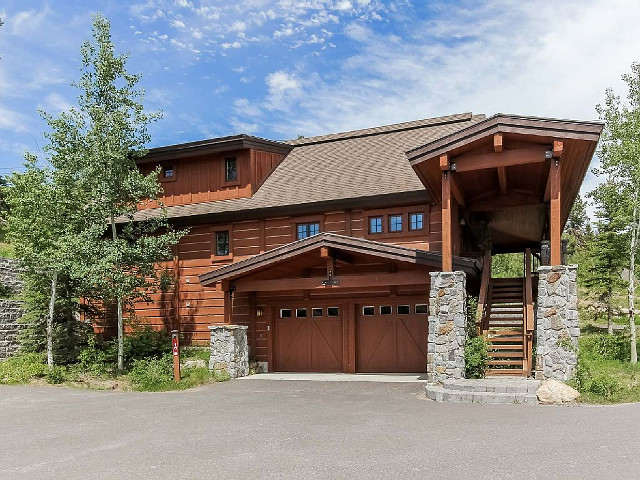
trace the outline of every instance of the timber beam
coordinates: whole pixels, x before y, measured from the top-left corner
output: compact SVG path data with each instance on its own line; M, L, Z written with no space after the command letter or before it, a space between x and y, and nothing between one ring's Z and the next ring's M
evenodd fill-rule
M320 252L320 256L324 259L333 258L336 262L351 265L355 262L353 256L347 253L326 247L321 247Z

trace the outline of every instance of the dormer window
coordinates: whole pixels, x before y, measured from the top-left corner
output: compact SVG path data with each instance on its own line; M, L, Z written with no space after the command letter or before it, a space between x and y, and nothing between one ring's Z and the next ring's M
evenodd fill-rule
M233 182L237 181L237 162L236 157L226 157L225 160L225 182Z
M164 166L162 169L162 177L165 179L172 179L174 176L174 169L172 165L170 166Z

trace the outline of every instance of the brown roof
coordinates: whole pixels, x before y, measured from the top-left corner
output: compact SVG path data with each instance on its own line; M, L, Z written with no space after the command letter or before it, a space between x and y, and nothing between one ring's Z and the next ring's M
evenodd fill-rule
M441 252L432 252L369 240L331 233L324 232L319 234L278 247L268 251L214 270L199 276L200 282L204 285L210 285L219 281L233 279L250 274L268 267L274 264L322 247L328 247L347 252L374 256L433 268L439 270L442 264L442 257ZM477 261L469 258L453 257L453 263L456 270L462 270L473 276L477 275L479 271L479 265Z
M300 208L306 205L333 203L340 204L351 199L374 199L391 195L429 201L425 189L407 160L405 152L416 148L457 131L484 119L484 115L460 114L328 135L293 140L287 143L295 147L252 197L166 207L168 218L192 217L230 212L265 210L284 207ZM144 219L155 215L158 209L141 210L135 214L135 219Z

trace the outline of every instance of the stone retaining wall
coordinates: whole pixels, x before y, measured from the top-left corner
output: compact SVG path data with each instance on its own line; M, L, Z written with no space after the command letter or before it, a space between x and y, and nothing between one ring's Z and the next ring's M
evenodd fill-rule
M464 349L467 319L466 310L466 276L464 272L457 271L455 272L431 272L431 280L429 304L429 327L427 351L427 380L432 383L440 383L449 379L459 379L463 377L465 365L464 360Z
M539 275L538 301L536 315L536 379L547 379L552 378L563 381L569 380L574 376L577 363L578 339L580 333L578 321L577 298L577 265L566 266L543 266L538 269Z
M23 305L21 301L13 299L0 299L0 360L3 360L16 353L19 347L18 338L20 332L25 325L18 323L23 314ZM19 275L23 271L17 260L5 258L0 258L0 293L4 294L8 293L14 295L19 294L23 287L23 282Z
M17 300L0 300L0 361L5 359L17 352L19 348L18 338L20 331L26 326L18 322L23 314L22 302Z
M19 293L23 287L23 282L19 275L23 271L17 260L5 258L0 258L0 285L1 285L13 293Z
M210 346L211 352L209 366L210 370L225 372L232 378L242 377L249 374L249 355L248 353L247 326L231 325L209 325L210 333Z

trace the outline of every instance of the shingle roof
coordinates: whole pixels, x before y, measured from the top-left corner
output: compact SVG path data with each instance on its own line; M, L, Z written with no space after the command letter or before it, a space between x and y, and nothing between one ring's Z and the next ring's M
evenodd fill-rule
M296 146L268 178L252 197L166 207L168 218L196 216L226 212L283 207L402 193L425 192L424 187L408 162L405 152L419 147L484 119L484 115L460 114L328 135L298 139L286 143ZM134 218L140 220L154 216L159 209L137 211Z

